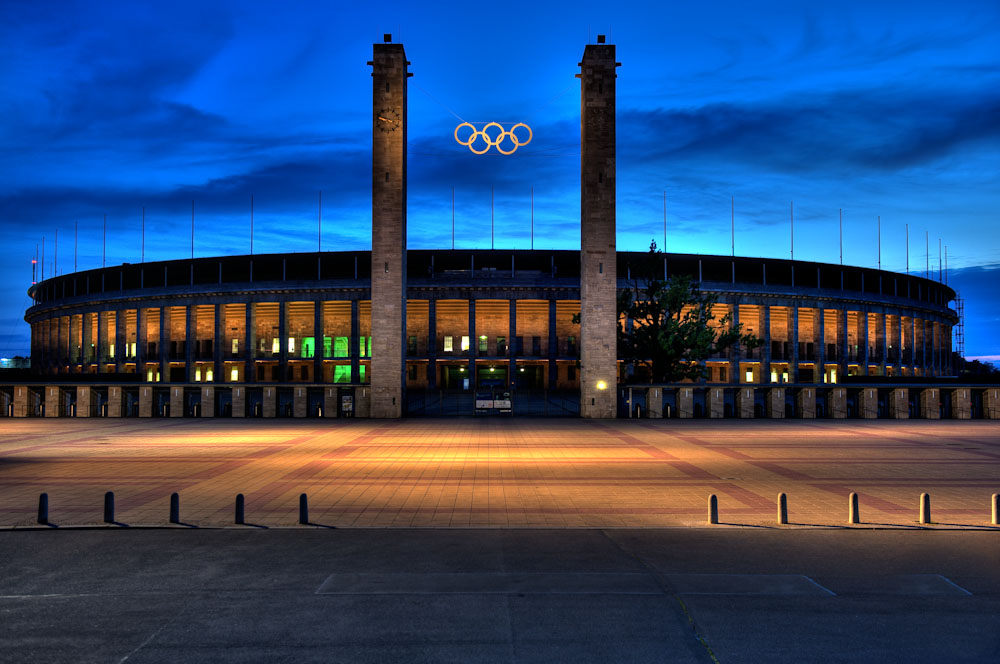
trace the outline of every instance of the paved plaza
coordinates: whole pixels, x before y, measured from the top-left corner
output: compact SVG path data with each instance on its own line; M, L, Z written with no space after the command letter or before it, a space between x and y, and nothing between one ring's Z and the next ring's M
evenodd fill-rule
M988 421L744 421L479 419L341 420L75 420L5 419L0 430L0 528L35 525L39 493L49 494L51 524L64 527L102 524L104 492L115 492L118 523L133 526L168 526L169 494L179 492L181 523L194 527L232 527L235 495L245 494L247 524L271 527L297 527L300 493L308 494L310 524L328 527L625 527L704 526L708 495L718 495L721 526L774 526L778 492L787 493L790 526L846 526L849 492L859 493L861 527L916 527L920 493L931 494L933 528L990 528L990 494L1000 492L1000 424Z

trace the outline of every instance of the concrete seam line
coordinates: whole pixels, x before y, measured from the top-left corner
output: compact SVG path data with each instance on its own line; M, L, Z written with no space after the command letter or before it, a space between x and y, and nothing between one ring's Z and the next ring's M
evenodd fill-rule
M695 622L686 605L678 594L672 595L679 604L684 614L687 619L692 630L696 637L703 647L708 655L715 664L721 664L711 648L699 631Z

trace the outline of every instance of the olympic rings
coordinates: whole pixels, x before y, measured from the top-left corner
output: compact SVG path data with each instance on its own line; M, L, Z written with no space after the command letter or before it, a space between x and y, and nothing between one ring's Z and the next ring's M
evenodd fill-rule
M477 130L473 124L468 122L464 122L457 126L454 132L454 139L461 145L466 146L475 154L479 155L488 152L491 147L495 147L500 154L507 155L513 154L518 148L531 142L533 135L531 128L523 123L517 123L509 130L505 130L501 124L496 122L487 123L481 130ZM466 140L459 139L459 131L464 127L468 127L471 131ZM527 139L522 141L515 133L520 127L528 131ZM474 146L480 141L486 146L479 150ZM513 146L508 149L502 147L506 142ZM492 131L493 127L498 131Z

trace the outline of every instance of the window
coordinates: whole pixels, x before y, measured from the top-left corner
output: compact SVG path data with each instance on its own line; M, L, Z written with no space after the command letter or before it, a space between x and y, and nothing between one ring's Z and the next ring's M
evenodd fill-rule
M417 366L412 364L407 367L408 377L409 380L416 380L417 376Z
M469 336L461 336L461 351L469 351Z
M231 352L235 357L239 352L239 341L236 337L231 340Z
M412 355L417 355L417 336L408 336L407 347L407 354Z
M334 376L333 383L351 383L351 366L347 365L336 365L334 368Z
M315 355L315 337L306 337L302 341L301 348L302 358L313 358Z
M497 355L506 355L507 351L506 336L497 336Z
M478 341L478 348L479 352L484 354L488 352L488 339L487 335L480 335Z
M288 337L288 354L294 357L295 351L295 337Z
M453 336L444 336L443 345L443 352L453 352Z
M541 336L532 336L532 355L537 356L541 355Z
M577 354L576 347L576 340L575 336L569 336L567 339L567 354L572 356Z
M271 352L274 354L280 354L280 339L276 337L272 338L272 343Z

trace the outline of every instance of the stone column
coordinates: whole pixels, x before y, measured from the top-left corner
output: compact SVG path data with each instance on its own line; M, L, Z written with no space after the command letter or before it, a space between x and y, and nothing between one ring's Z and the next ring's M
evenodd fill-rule
M755 388L743 386L737 389L736 398L735 400L737 417L744 419L753 419L755 416Z
M662 388L658 387L651 387L647 390L646 405L646 412L648 418L658 419L663 417L662 398Z
M581 336L580 415L585 418L616 418L617 355L616 334L617 327L616 224L616 76L615 45L604 44L604 37L599 35L598 44L586 45L581 65L581 95Z
M685 419L693 418L694 414L693 393L693 388L689 387L677 388L677 399L678 417Z
M307 387L295 386L293 393L293 416L296 418L305 418L307 415L308 400L307 395Z
M323 300L316 300L314 303L314 328L313 332L314 340L313 383L323 383L324 326Z
M213 382L218 383L222 383L226 382L226 377L224 374L224 359L225 331L224 308L224 304L216 304L213 311L214 317L213 360ZM202 410L203 416L205 411L204 400L204 393Z
M816 390L811 387L800 388L796 396L798 414L801 419L815 419L816 415Z
M477 379L475 359L478 349L478 341L476 333L475 316L475 310L476 308L475 299L470 297L468 304L468 332L469 338L468 361L468 367L467 369L470 382L470 388L474 390L476 387Z
M789 323L791 328L791 338L792 354L789 362L790 368L790 373L789 377L792 384L798 384L799 378L798 366L800 357L799 352L799 307L798 303L794 303L790 308L791 312L791 320Z
M378 323L372 326L371 393L371 416L375 418L398 418L402 416L405 386L406 284L406 254L407 216L406 209L407 80L409 76L405 52L401 44L384 43L373 45L373 86L372 239L371 286L372 320Z
M839 333L838 346L840 349L840 360L838 364L840 368L841 380L848 375L848 366L850 362L850 353L848 311L846 306L842 305L838 312L838 323Z
M863 377L868 375L869 355L869 313L867 307L863 307L858 315L863 317L862 333L863 335L863 342L859 344L861 351L859 355L859 363L862 365L860 373Z
M762 332L764 337L764 342L761 347L761 384L765 385L770 384L771 380L770 374L771 350L771 338L770 309L770 305L761 305L763 316Z
M77 396L77 408L76 417L92 417L92 404L93 388L89 386L79 386L76 388Z
M123 399L122 396L122 388L117 386L109 386L108 391L107 412L107 416L113 418L118 418L122 416ZM148 390L152 388L144 388Z
M13 416L21 418L29 416L29 393L30 389L26 386L20 385L14 387L13 408Z
M45 418L53 418L61 416L61 403L62 391L60 387L50 385L45 387Z
M817 350L815 360L817 369L814 373L814 382L818 384L823 384L826 376L826 348L825 325L825 312L821 305L816 308L815 316L819 319L814 321L815 328L814 331L818 328L818 338L816 341Z
M889 410L889 416L893 419L909 419L909 397L907 388L895 388L890 391Z
M830 412L830 416L835 419L845 419L847 415L846 388L834 388L830 390L828 398L828 407Z
M876 419L878 416L878 397L876 388L863 388L859 395L859 414L861 418L868 419Z
M143 386L139 390L139 417L144 418L148 418L152 416L153 412L153 387Z
M169 382L169 376L168 345L169 330L168 309L165 307L160 307L160 321L158 347L158 356L160 368L160 380L163 382Z
M437 345L436 322L436 299L432 297L428 299L428 353L427 386L428 390L432 390L436 389L436 359Z
M192 382L194 373L194 351L197 341L197 330L196 309L194 305L189 304L185 306L185 333L184 346L185 352L184 356L185 366L185 382ZM173 417L173 406L171 406L171 414Z
M926 388L921 391L920 398L920 417L924 419L940 419L940 392L939 388Z
M708 414L710 418L715 419L723 418L725 413L724 406L725 397L723 388L714 387L707 390L708 404Z
M336 418L338 409L338 387L324 387L324 401L323 410L324 418Z
M351 367L351 384L358 384L361 382L360 375L360 336L359 303L357 299L351 300L351 323L350 350L349 348Z
M993 387L985 389L983 396L983 404L984 410L983 417L987 419L994 420L1000 419L1000 389Z
M201 389L201 408L200 417L214 417L215 413L215 390L214 385L204 385Z
M739 385L741 378L741 344L738 342L732 346L729 375L729 383L735 386ZM732 298L730 303L732 314L732 324L734 329L738 329L740 324L739 313L739 298Z
M262 389L262 416L265 418L272 418L276 417L277 407L277 388L274 386L267 386Z
M246 388L242 387L234 387L232 390L232 417L237 418L242 418L246 417Z
M116 373L123 373L126 360L126 319L126 310L117 310L115 322L115 361Z
M768 417L774 419L785 419L785 387L772 387L767 390L766 411Z
M971 388L957 388L952 390L951 409L951 417L954 419L971 419ZM987 395L984 393L984 408L989 412Z
M244 371L244 383L248 384L256 382L256 365L255 361L256 351L256 336L254 304L248 301L245 308L245 351L244 355L246 359ZM245 416L245 391L241 391L244 402L243 414L239 415L240 417ZM236 416L236 399L234 390L233 407L234 416Z
M182 417L185 415L184 390L183 386L172 386L170 389L169 413L172 418Z
M93 364L93 358L91 354L91 346L94 342L92 328L89 322L89 313L85 311L82 315L82 363L86 366L83 370L84 374L88 372L87 365ZM33 342L37 343L34 338L34 330L33 333Z
M550 390L556 389L557 385L557 366L556 358L558 355L558 346L556 308L556 299L549 299L548 334L548 367L549 371L548 380L548 385Z
M509 307L507 344L508 362L508 388L512 389L516 384L517 373L515 354L516 320L516 299L512 298L509 301Z
M284 383L289 382L288 371L288 333L287 318L288 302L280 301L278 308L279 314L278 331L279 345L278 368L278 383Z
M146 382L146 364L148 352L148 343L147 338L148 334L147 325L148 313L147 309L137 305L136 314L136 371L140 376L140 380Z
M96 357L99 364L98 373L103 372L108 359L108 311L100 311L98 314L98 337L96 347L97 352Z

